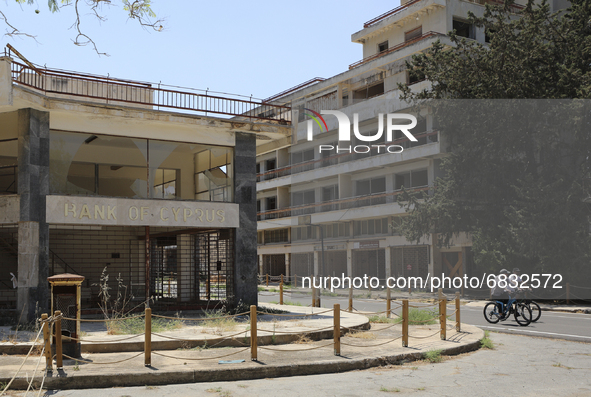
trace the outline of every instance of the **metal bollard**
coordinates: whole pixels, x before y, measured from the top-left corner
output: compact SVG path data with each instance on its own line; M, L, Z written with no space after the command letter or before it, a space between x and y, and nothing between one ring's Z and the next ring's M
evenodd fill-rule
M57 310L59 311L55 311L54 315L57 319L55 323L55 330L56 352L56 366L58 370L63 368L63 357L62 338L61 315L61 311Z
M285 304L283 302L283 280L281 280L280 285L280 300L279 304L281 305Z
M250 305L250 334L251 356L251 361L257 361L257 309L256 305Z
M441 299L440 302L439 310L440 314L440 332L441 340L446 340L446 299Z
M391 292L389 287L388 287L386 292L387 296L386 298L387 300L387 309L386 307L387 313L387 318L391 318Z
M145 364L146 368L151 366L151 312L151 308L147 307L145 310L145 341L144 346Z
M341 351L340 338L340 304L334 304L334 317L333 315L334 321L334 328L333 332L334 342L334 353L336 356L340 356Z
M48 313L43 313L41 317L43 323L42 324L43 333L45 350L44 353L46 357L46 372L52 372L53 368L51 349L50 342L50 333L48 319Z
M459 332L461 331L461 327L460 308L460 299L459 292L456 292L456 296L455 303L456 311L455 315L456 319L456 331Z
M409 301L407 300L403 300L402 303L402 347L408 347L409 327Z

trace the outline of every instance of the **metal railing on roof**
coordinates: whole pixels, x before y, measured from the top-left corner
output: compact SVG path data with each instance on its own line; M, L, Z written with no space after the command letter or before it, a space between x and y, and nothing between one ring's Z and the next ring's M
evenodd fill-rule
M380 21L398 13L409 6L418 2L422 0L414 0L393 9L374 18L364 23L364 28L367 28L375 24Z
M142 108L153 109L168 108L194 112L205 115L227 115L241 118L262 120L284 124L291 124L291 107L286 105L275 105L250 98L230 97L219 95L211 95L210 91L192 90L181 90L169 88L163 88L162 84L155 84L114 78L35 66L28 63L23 63L13 60L11 64L12 79L15 84L32 88L46 93L94 99L106 103L118 103L138 105Z
M369 56L349 65L349 69L352 69L366 63L386 55L405 47L425 39L431 37L439 36L444 37L445 35L439 32L429 31L417 37L404 42L397 45L389 48L386 50L373 55Z
M277 99L307 86L326 80L325 78L317 77L297 85L281 92L268 98L264 99L264 102L268 102Z

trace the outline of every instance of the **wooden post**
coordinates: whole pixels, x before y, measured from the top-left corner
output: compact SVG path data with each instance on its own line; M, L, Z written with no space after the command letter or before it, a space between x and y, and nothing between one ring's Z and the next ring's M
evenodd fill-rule
M340 340L340 304L334 304L334 317L333 315L334 321L334 328L333 332L334 342L334 353L336 356L340 356L341 351Z
M408 291L410 297L412 294L412 290L409 284Z
M284 281L284 277L282 273L280 276L280 283L282 284Z
M456 321L456 331L459 332L461 331L461 327L460 308L460 299L459 292L456 292L456 296L455 303L456 311L455 315Z
M268 288L269 284L269 274L266 274L266 285Z
M55 311L54 315L57 319L55 323L56 353L56 366L58 370L63 368L63 359L62 338L61 315L61 311L57 310L59 311Z
M567 282L566 285L566 303L569 304L570 298L570 283Z
M145 308L145 343L144 347L145 363L146 368L151 366L151 308Z
M409 302L407 299L402 301L403 305L402 306L402 346L404 347L408 347L408 342L409 330L408 332L409 324Z
M440 332L441 340L446 340L446 299L442 299L441 301L440 299L440 307L439 305L440 311Z
M280 285L280 300L279 304L282 305L283 305L283 280L281 280Z
M441 288L439 288L438 291L438 299L440 302L442 298L443 300L443 293Z
M387 294L386 301L387 299L387 308L386 306L387 314L387 318L391 318L391 292L389 287L388 287L386 292Z
M348 311L351 312L353 311L353 288L350 284L349 293L349 298Z
M257 309L256 305L250 305L250 329L251 361L257 361Z
M43 313L41 317L43 323L42 324L43 333L44 341L44 349L45 347L44 353L46 357L46 371L51 372L53 368L51 349L50 342L50 335L48 319L48 313Z
M315 307L316 307L316 290L312 281L312 305L310 306Z

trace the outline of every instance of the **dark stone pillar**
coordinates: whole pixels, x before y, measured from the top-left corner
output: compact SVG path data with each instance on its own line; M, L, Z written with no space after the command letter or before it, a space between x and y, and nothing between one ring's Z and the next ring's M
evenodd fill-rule
M20 197L20 218L18 230L18 294L17 307L20 316L22 311L21 322L35 320L36 313L49 313L49 289L47 280L49 265L49 229L46 221L46 196L49 192L49 113L27 108L18 111L18 193Z
M234 304L242 303L248 305L256 305L258 296L257 289L257 231L256 208L256 136L251 134L236 132L236 144L234 154L234 171L235 203L239 204L239 212L240 224L235 237L235 275L234 282L235 300Z

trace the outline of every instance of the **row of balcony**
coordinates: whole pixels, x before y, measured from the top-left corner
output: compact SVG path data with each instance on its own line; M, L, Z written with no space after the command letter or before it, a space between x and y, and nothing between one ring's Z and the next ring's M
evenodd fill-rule
M307 204L280 209L275 209L264 211L257 213L257 221L276 219L325 212L372 206L383 204L392 203L396 201L396 196L402 193L404 190L397 190L392 192L382 192L340 199L334 200L327 202ZM429 186L424 186L406 190L409 192L419 192L428 190Z
M344 153L336 154L319 159L312 160L294 164L257 174L257 182L288 176L312 170L331 166L374 156L389 154L384 147L371 147L367 153ZM413 143L406 138L397 139L383 146L401 145L404 149L407 149L439 141L439 131L431 131L414 136L419 140Z

